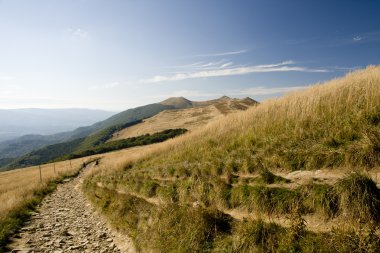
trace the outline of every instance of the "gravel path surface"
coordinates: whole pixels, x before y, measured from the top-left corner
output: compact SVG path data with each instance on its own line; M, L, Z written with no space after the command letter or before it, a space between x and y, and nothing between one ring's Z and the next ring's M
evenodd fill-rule
M84 196L80 188L85 171L90 169L94 166L94 162L86 167L75 179L69 180L58 186L57 190L45 198L38 209L38 212L34 213L30 221L26 222L25 227L22 228L19 234L15 235L8 247L10 252L80 252L134 252L132 245L129 239L111 230L102 219L95 211Z

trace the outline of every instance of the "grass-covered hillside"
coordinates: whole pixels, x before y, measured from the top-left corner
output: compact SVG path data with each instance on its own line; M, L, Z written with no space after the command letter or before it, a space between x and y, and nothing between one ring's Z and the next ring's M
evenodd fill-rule
M244 110L253 105L258 103L250 98L240 99L232 99L227 97L223 97L215 100L197 102L191 101L184 98L170 98L160 103L146 105L126 110L115 115L105 120L86 127L82 127L70 132L61 133L47 136L37 135L24 136L17 139L4 142L0 142L0 171L5 170L42 164L72 153L77 153L86 151L97 147L107 141L121 140L126 138L140 136L146 134L152 134L169 129L178 128L185 128L191 130L195 127L201 126L206 124L218 117L238 111ZM147 121L142 122L145 118Z
M218 99L206 101L190 101L184 98L169 98L161 103L169 104L177 108L181 107L185 107L181 109L163 111L152 117L145 119L140 123L130 127L121 130L114 133L111 140L118 140L141 135L149 133L150 134L168 129L179 128L184 128L192 131L204 126L211 122L219 119L231 113L235 113L239 111L247 110L249 108L258 104L259 103L249 98L240 99L234 98L230 98L225 96ZM186 106L192 106L187 108Z
M246 111L230 115L201 129L157 146L139 159L131 160L126 156L124 166L107 166L88 177L83 188L89 197L109 219L114 225L129 235L141 251L158 252L380 252L380 190L377 185L377 174L380 170L380 67L369 67L346 76L276 99L267 101Z
M20 154L26 150L37 148L26 154L16 157L0 160L0 166L0 171L5 170L42 164L75 153L90 154L89 150L97 149L101 150L101 145L108 141L122 140L127 138L141 136L147 134L153 134L170 129L185 128L191 130L196 127L203 126L212 121L225 115L246 109L258 103L250 98L240 99L232 99L227 97L223 97L215 100L198 102L190 101L184 98L171 98L158 104L152 104L131 109L124 111L113 116L106 120L97 123L91 126L79 128L75 131L49 136L33 136L20 138L21 142L14 140L6 144L6 150L3 151L9 155L10 149L13 155ZM2 158L2 145L0 142L0 159Z

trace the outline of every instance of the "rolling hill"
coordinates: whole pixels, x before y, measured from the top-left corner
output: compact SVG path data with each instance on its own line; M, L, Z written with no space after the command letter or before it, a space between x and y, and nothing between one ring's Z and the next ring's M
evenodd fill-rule
M93 124L92 126L79 128L74 131L50 136L28 136L18 139L22 142L11 142L4 151L8 151L8 155L3 158L9 158L11 153L15 158L11 159L3 159L3 169L9 169L36 165L48 162L66 155L84 153L89 152L98 146L98 150L103 150L100 146L107 141L115 141L132 137L161 132L168 129L178 128L186 128L193 129L224 115L241 110L245 110L250 106L257 104L257 102L249 98L241 99L232 99L227 97L214 100L198 102L193 102L184 98L170 98L158 104L152 104L127 110L117 114L103 121ZM130 135L128 131L121 132L131 128L135 135ZM134 129L134 125L139 126ZM118 135L118 139L113 137ZM14 153L16 148L18 153ZM141 122L144 119L148 120Z
M126 124L153 116L161 111L166 110L174 109L173 106L157 104L151 104L145 106L129 109L114 115L105 120L96 123L92 125L78 128L72 131L54 134L55 135L27 135L8 141L0 142L0 159L5 158L16 158L27 154L33 151L50 145L72 141L79 138L84 138L92 134L110 127Z
M249 98L239 99L233 99L225 96L218 99L199 102L191 101L181 97L177 98L170 98L160 103L162 104L171 105L177 108L184 108L186 109L165 110L150 118L143 120L143 122L114 133L112 138L110 141L118 140L145 134L150 134L172 128L184 128L190 130L194 130L207 124L213 121L221 118L228 114L248 109L250 107L259 103Z
M143 152L103 161L103 166L88 176L84 183L84 188L89 198L108 219L111 224L131 237L138 250L145 252L380 252L380 192L378 176L380 172L380 67L371 66L337 79L276 99L268 100L245 111L228 115L188 134L150 148Z

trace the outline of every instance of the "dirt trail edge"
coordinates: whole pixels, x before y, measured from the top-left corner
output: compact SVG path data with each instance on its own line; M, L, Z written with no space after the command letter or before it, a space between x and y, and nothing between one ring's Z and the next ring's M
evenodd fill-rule
M11 242L7 247L8 252L53 252L57 253L62 252L99 252L103 253L110 252L135 252L132 242L125 236L123 236L112 230L100 216L86 199L81 190L81 186L85 172L95 166L95 163L91 163L75 178L71 180L65 180L65 183L58 186L56 191L45 198L37 210L39 211L33 214L31 218L20 231L20 232L13 237Z

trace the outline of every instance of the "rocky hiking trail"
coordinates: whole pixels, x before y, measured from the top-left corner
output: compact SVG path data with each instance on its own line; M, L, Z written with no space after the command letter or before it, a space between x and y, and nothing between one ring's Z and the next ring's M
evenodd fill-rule
M134 252L133 244L125 237L110 229L105 222L86 199L80 188L85 172L96 166L94 162L86 166L77 177L71 180L65 180L65 182L57 187L56 191L46 197L31 218L19 232L12 239L10 243L7 247L8 252L54 252L56 253L63 252Z

